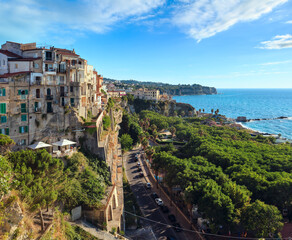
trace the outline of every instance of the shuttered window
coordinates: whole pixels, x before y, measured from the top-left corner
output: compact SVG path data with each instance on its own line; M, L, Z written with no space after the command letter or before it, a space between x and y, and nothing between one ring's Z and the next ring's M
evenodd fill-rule
M6 114L6 103L0 103L0 113L2 114Z

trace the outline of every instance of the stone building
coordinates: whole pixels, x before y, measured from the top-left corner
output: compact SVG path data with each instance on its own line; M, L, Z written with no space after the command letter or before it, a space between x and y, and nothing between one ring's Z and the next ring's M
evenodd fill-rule
M80 117L86 118L90 115L95 117L101 110L101 95L102 77L83 59L73 50L62 49L53 47L47 48L41 47L37 47L35 43L24 44L11 42L7 42L1 46L0 53L0 130L2 134L9 135L16 143L18 147L29 145L35 141L40 141L51 135L56 136L60 133L65 132L68 128L72 129L80 127Z
M133 92L134 97L137 98L147 100L159 101L160 99L160 91L156 89L150 90L143 88L144 89L139 89Z

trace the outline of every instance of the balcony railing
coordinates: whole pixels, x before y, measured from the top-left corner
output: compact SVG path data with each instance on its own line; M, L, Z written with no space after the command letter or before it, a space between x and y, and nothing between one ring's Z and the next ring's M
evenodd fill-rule
M40 107L35 107L34 110L35 113L41 113L42 112Z
M56 69L54 68L45 68L45 71L48 72L56 72Z
M46 100L53 100L53 95L46 95Z

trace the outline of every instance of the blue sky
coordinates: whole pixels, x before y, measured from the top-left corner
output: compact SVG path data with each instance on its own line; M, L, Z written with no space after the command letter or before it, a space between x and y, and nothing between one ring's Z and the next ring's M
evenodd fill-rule
M175 84L192 84L196 83L219 88L292 88L292 0L78 0L41 0L0 0L0 42L4 44L6 40L25 43L30 42L36 42L40 45L50 45L69 49L73 48L105 77L117 79L134 79L144 81L157 81Z

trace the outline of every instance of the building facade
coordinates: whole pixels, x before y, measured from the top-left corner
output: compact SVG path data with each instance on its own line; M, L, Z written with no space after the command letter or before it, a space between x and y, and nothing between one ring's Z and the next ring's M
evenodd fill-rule
M79 116L85 118L97 115L101 110L101 97L102 77L83 59L73 50L62 49L52 47L48 48L40 47L36 47L36 43L23 44L11 42L7 42L1 46L0 53L0 130L2 134L9 135L16 143L19 147L28 145L36 141L40 141L47 137L80 125L78 121ZM72 121L72 115L74 116L76 121Z

